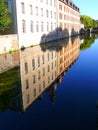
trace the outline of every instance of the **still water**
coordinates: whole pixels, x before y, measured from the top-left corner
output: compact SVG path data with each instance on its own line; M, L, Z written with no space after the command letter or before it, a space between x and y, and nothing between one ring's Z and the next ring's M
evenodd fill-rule
M0 60L3 61L3 65L0 66L0 110L0 130L94 130L98 129L98 59L98 35L92 35L94 36L84 38L82 37L76 37L69 39L65 39L47 44L40 45L24 49L18 52L13 52L12 54L8 54L0 55ZM2 72L7 71L4 73Z

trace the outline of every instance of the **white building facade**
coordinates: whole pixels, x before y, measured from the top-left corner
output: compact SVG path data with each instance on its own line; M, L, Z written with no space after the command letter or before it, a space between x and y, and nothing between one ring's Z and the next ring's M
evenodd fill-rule
M80 24L79 18L80 20L79 10L74 4L67 0L6 0L8 3L8 7L10 11L10 13L12 13L14 24L14 33L17 33L18 35L19 48L26 47L43 43L70 36L72 35L71 31L72 31L70 26L75 26L76 29L76 23L78 27L77 30L77 34L79 31L79 22ZM66 25L68 27L67 30L68 33L66 33L65 28ZM61 28L63 29L60 31L59 32L59 28ZM77 20L76 22L74 18L78 19ZM72 15L72 17L69 17L69 15ZM61 33L61 31L62 31L64 33ZM76 13L72 13L74 12L76 12ZM72 11L73 9L73 12Z

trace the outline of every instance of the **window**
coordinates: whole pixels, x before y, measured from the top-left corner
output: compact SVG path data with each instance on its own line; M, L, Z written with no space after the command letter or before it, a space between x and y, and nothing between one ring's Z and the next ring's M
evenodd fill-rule
M51 64L51 69L53 69L53 61Z
M52 7L52 0L50 0L50 4Z
M57 76L57 72L55 70L55 78Z
M33 13L33 9L31 4L30 6L30 13L32 16Z
M48 4L48 0L46 0L46 4Z
M45 88L45 81L43 81L43 88Z
M41 92L41 84L39 84L39 92Z
M51 13L51 19L53 17L52 14L52 10Z
M46 11L46 17L48 18L49 17L49 13L47 9Z
M22 32L25 33L26 31L26 24L25 20L22 20Z
M56 20L56 12L54 12L54 17Z
M33 31L33 21L31 21L30 25L30 29L32 33Z
M28 104L30 100L30 96L28 94L27 96L27 104Z
M43 76L45 76L45 68L43 68Z
M54 27L56 30L56 23L54 23Z
M53 73L51 76L51 80L53 80Z
M25 6L23 2L21 4L21 9L22 13L25 13Z
M26 89L30 88L29 87L29 83L27 78L26 83Z
M48 72L50 72L50 66L48 64Z
M53 50L51 53L51 57L53 60Z
M25 72L26 75L28 72L28 65L26 61L24 64Z
M34 88L34 89L33 93L35 98L36 95L36 88Z
M40 22L36 21L36 32L40 31L39 30L39 23Z
M40 79L40 71L38 71L38 79Z
M44 28L43 22L41 22L41 30L43 33L43 26Z
M36 7L36 16L38 16L38 7Z
M40 67L40 57L38 55L38 67Z
M55 60L55 68L57 66L57 62Z
M48 77L48 85L50 82L50 77Z
M46 63L45 62L45 58L43 54L42 56L42 64Z
M56 0L54 0L54 7L56 7Z
M47 31L49 31L49 23L47 21Z
M34 71L35 67L35 61L36 60L32 59L32 68Z
M48 62L50 60L50 56L48 51Z
M36 78L34 74L33 76L33 84L37 83L36 82Z
M51 32L53 29L53 23L51 23Z
M41 8L41 15L43 18L43 8Z

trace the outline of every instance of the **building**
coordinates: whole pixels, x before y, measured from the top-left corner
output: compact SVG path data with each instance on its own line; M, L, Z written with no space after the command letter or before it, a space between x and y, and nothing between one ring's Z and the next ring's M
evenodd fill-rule
M67 37L78 34L80 29L80 15L79 8L70 0L28 0L6 0L9 10L12 15L13 23L12 22L13 33L16 33L18 37L19 47L20 48L26 47L34 45L51 41ZM10 33L12 32L11 30Z
M58 38L62 38L67 37L78 34L80 29L80 15L79 8L71 1L73 0L58 0L58 14L57 12L58 16L58 22L57 22L59 30Z

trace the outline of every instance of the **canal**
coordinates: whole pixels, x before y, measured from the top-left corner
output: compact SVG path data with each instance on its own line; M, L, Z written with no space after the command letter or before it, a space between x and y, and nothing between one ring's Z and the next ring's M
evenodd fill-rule
M87 36L84 38L83 36L73 37L68 39L64 39L40 45L34 46L29 47L31 48L25 48L19 51L11 52L4 54L0 54L0 97L0 130L61 130L98 130L98 59L98 34L92 34L91 36Z

